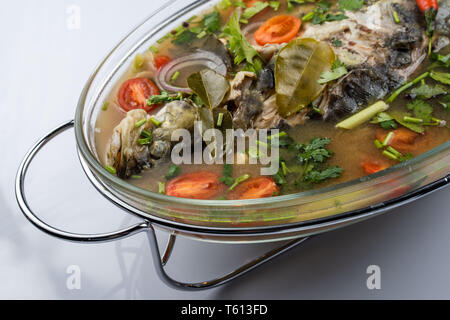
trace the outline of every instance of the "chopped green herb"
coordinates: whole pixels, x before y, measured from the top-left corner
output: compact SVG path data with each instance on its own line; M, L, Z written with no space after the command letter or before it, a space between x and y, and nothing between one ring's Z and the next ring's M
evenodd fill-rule
M449 85L450 85L450 73L448 73L432 71L430 74L430 77L435 80L444 84Z
M319 183L331 178L336 178L340 177L343 170L343 169L337 166L333 166L335 167L327 167L326 169L322 170L312 170L307 173L304 177L304 181L314 183Z
M165 194L165 183L163 182L158 182L158 192L161 194Z
M441 101L437 101L444 107L445 110L449 110L450 108L450 95L446 95Z
M140 53L136 55L134 61L134 65L135 69L141 69L145 62L145 60L143 56Z
M150 138L140 138L142 139L138 139L137 142L140 145L147 145L151 143L152 139Z
M310 143L305 145L301 144L296 147L299 151L299 153L297 156L297 161L300 163L306 163L311 160L320 163L324 162L326 158L330 158L332 156L332 152L325 148L332 140L329 138L314 138Z
M106 165L105 169L109 172L114 175L116 174L116 170L115 168L108 165Z
M204 28L206 33L214 33L220 30L221 26L220 14L217 10L212 12L204 15L202 20L201 23L202 27Z
M142 129L141 136L145 138L150 138L152 137L151 132L148 131L144 129L143 131Z
M432 52L430 56L431 59L435 61L430 67L430 68L439 67L445 67L449 68L450 66L450 53L446 55L445 56L434 52Z
M234 55L234 63L238 65L245 61L247 70L257 72L261 69L262 65L259 56L258 52L252 47L242 33L240 28L239 17L236 11L234 14L232 14L223 31L223 34L227 39L230 50Z
M177 100L182 100L183 98L183 94L180 92L176 94L170 94L166 91L162 90L164 91L161 91L160 95L155 95L149 96L151 97L147 99L147 105L157 104L162 103L169 102Z
M231 191L239 184L246 180L250 178L250 175L249 174L245 174L235 179L234 183L230 186L228 190Z
M333 64L331 68L331 71L326 71L321 74L318 83L323 84L338 79L349 72L347 70L345 66L345 65L338 60L336 60Z
M416 99L410 103L407 104L407 108L412 111L415 117L423 120L423 122L430 122L432 117L433 107L429 104L420 99Z
M337 47L341 47L342 45L342 41L338 39L334 38L333 37L332 42L333 46Z
M384 150L382 151L382 155L383 155L393 160L398 160L398 157L394 154L386 150Z
M156 54L159 52L158 48L155 46L153 45L149 47L149 50Z
M393 102L397 97L400 94L404 91L411 87L417 83L418 83L423 79L424 79L430 75L430 72L425 72L417 77L411 81L403 85L399 88L392 94L388 98L386 101L388 104Z
M402 157L403 155L391 146L389 146L385 149L393 154L398 158L398 157Z
M423 82L420 86L416 87L411 90L411 94L415 97L418 97L422 99L429 99L439 95L442 95L447 93L447 91L441 86L440 85L430 86L424 83Z
M399 24L400 22L400 20L398 14L395 10L392 10L392 12L393 18L395 23Z
M150 120L154 125L158 127L159 126L161 125L161 122L157 119L155 117L151 117Z
M229 186L231 186L234 182L234 178L232 177L233 167L231 164L224 164L223 170L222 177L219 178L219 181L224 183Z
M388 133L382 143L383 146L388 146L391 141L393 138L395 134L392 131Z
M233 4L232 0L221 0L219 3L219 7L223 10L225 10L232 6Z
M178 72L177 70L172 76L170 80L172 82L176 81L178 78L180 74L179 70Z
M166 179L169 180L179 175L181 171L180 167L171 163L169 166L169 168L165 176Z
M248 23L248 20L252 18L254 16L259 13L267 7L269 6L269 3L265 2L258 1L254 3L254 5L245 9L242 14L240 20L241 23Z
M339 0L338 4L340 9L344 11L345 10L355 11L361 9L364 4L364 0Z
M379 149L383 148L383 144L377 139L376 140L375 138L374 143L377 149Z
M135 123L135 128L138 128L145 124L147 121L147 120L148 119L144 118L139 121Z
M108 101L105 101L102 107L102 111L106 111L108 109L109 103Z
M274 11L278 11L280 4L278 1L269 1L269 5Z
M403 120L406 122L420 124L424 122L423 119L422 119L408 116L404 116Z
M218 114L217 123L217 127L221 127L223 119L223 117L224 113L220 113Z

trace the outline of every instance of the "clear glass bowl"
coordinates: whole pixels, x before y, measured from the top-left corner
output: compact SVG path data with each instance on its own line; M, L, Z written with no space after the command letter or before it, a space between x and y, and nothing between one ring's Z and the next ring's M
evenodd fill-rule
M235 237L245 241L247 237L255 236L275 239L293 237L298 234L294 230L314 230L319 231L326 226L338 226L352 218L364 218L379 211L403 203L448 184L449 178L450 143L449 141L419 156L378 173L334 186L293 194L269 198L249 200L200 200L177 198L155 193L135 186L110 174L99 162L94 143L94 131L97 115L108 92L128 67L137 53L142 52L185 19L213 6L217 1L203 0L176 0L164 5L137 27L112 50L101 63L89 79L80 97L75 116L75 131L80 158L90 179L115 202L132 212L168 228L176 229L202 237L215 237L222 240Z

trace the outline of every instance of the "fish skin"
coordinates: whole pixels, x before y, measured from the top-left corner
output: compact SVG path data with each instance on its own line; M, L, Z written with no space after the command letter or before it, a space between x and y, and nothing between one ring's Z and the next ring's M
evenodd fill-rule
M414 1L406 0L380 0L358 11L346 11L345 13L349 18L344 20L332 22L326 22L322 25L306 27L303 37L309 37L328 42L331 46L335 38L341 40L342 46L333 48L338 59L346 65L349 73L335 83L331 83L319 99L315 102L315 106L321 110L324 119L336 120L355 112L366 105L383 98L391 91L399 87L420 66L421 62L425 59L428 39L425 34L424 19ZM396 23L392 17L392 10L396 11L402 23Z

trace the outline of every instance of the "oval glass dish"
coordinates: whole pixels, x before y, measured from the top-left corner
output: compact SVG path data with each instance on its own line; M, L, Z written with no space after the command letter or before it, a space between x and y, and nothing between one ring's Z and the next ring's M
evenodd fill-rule
M292 238L322 232L364 219L417 198L444 186L448 185L450 169L450 145L449 141L421 155L380 172L341 184L299 193L261 199L245 200L198 200L172 197L152 192L135 186L111 174L101 165L95 146L95 127L98 114L101 110L104 99L132 62L136 54L143 51L189 16L198 14L214 5L218 1L202 0L176 0L164 5L137 27L110 52L88 80L81 94L76 111L74 123L76 139L81 163L88 177L102 194L127 210L161 227L187 235L209 240L234 242L269 241Z

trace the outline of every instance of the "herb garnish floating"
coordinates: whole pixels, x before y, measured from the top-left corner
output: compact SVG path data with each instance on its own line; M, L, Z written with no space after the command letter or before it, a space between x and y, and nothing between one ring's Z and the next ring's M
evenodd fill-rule
M219 181L224 183L229 186L231 186L234 182L234 178L232 177L233 167L231 164L224 164L223 170L222 177L219 178Z
M308 143L304 144L298 143L294 143L290 145L288 150L291 152L297 152L294 158L296 163L288 167L283 159L280 160L280 170L273 176L275 183L286 186L289 183L287 177L294 177L294 184L297 185L302 183L307 185L311 183L320 183L328 179L340 177L343 169L337 166L331 167L325 165L326 161L332 156L332 152L325 147L332 141L328 138L314 138Z
M333 81L339 78L348 73L348 72L345 65L341 62L339 60L335 60L335 61L331 67L331 71L327 71L323 72L320 76L320 78L318 81L319 84L324 84L328 82Z
M195 21L196 17L192 17L189 21L185 22L180 26L175 29L156 42L161 43L168 39L172 39L172 43L179 45L184 45L188 44L196 39L204 38L207 35L215 33L219 31L221 26L220 13L216 10L206 14L199 20Z
M246 8L243 12L240 18L240 22L246 24L247 24L249 19L250 19L254 16L262 11L267 7L270 5L268 4L270 3L266 2L256 1L253 6Z
M171 163L169 166L169 168L165 176L166 179L169 180L179 175L181 171L180 167Z
M378 124L384 129L388 130L392 129L396 129L398 126L396 122L393 117L391 117L388 113L384 112L380 112L372 119L370 123L377 124Z
M150 96L147 100L147 105L149 105L163 103L169 102L177 100L182 100L184 95L180 92L176 94L170 94L166 91L162 90L160 94L161 95L154 95Z
M443 87L438 85L432 86L429 85L423 82L420 86L416 87L411 90L411 94L413 97L417 97L423 99L429 99L434 97L440 95L446 94L447 92Z
M344 11L345 10L353 11L361 9L364 4L364 0L339 0L338 4L340 9Z
M447 85L450 85L450 73L446 73L442 72L432 71L429 75L431 78L437 81Z
M252 71L256 73L262 68L262 63L259 57L258 53L249 43L242 33L240 27L239 18L237 12L234 12L231 16L224 29L223 30L223 35L227 38L229 47L231 51L234 55L234 63L238 65L245 62L246 64L244 69L248 71Z
M328 12L331 6L331 3L326 0L322 0L317 3L316 9L315 7L313 11L312 11L304 16L302 18L303 21L312 21L313 25L321 24L327 21L338 21L343 20L349 18L345 15L340 13L336 14L332 14Z
M313 3L316 1L314 0L287 0L287 11L291 11L293 9L293 5L296 4Z
M444 108L446 110L450 110L450 95L446 95L442 100L438 101Z
M444 55L446 56L433 52L432 52L430 56L431 59L435 61L429 68L432 69L438 67L445 67L449 68L450 66L450 54Z

